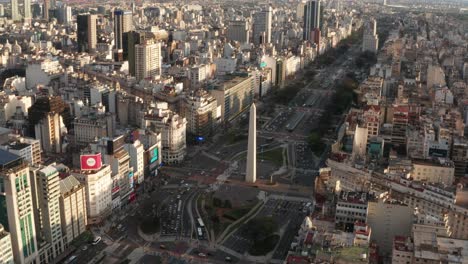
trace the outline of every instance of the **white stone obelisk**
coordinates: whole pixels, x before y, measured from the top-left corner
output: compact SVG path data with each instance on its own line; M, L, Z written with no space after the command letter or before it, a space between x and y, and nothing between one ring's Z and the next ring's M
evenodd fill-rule
M247 163L246 170L246 176L245 180L249 183L256 183L256 165L257 151L256 132L257 134L256 127L256 107L254 103L251 104L250 111L249 123L248 146Z

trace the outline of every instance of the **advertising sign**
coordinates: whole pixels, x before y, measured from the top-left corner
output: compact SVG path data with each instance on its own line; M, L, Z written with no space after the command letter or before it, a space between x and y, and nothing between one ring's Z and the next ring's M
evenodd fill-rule
M97 154L90 154L82 155L80 156L80 160L81 170L98 170L102 167L102 163L101 154L99 153Z

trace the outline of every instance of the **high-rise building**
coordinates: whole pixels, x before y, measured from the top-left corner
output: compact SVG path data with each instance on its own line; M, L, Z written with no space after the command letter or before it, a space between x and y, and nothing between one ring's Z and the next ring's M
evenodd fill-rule
M77 16L77 32L78 52L92 52L96 49L97 41L97 16L89 14L82 14Z
M82 170L78 170L72 171L71 175L75 177L79 182L85 186L86 192L86 205L88 221L88 224L98 224L111 214L112 197L111 193L112 189L111 167L106 164L98 170L90 170L86 171Z
M379 247L379 252L386 254L392 254L393 238L396 236L406 236L410 235L413 223L414 211L413 207L400 203L398 203L390 199L386 200L370 201L367 207L367 224L372 228L371 241L376 242Z
M33 194L33 204L36 211L35 217L36 229L36 237L39 247L39 256L42 262L44 261L50 263L59 255L64 251L64 247L61 227L61 223L59 207L60 188L59 183L59 174L56 168L50 165L46 167L36 169L32 168L30 172L31 178L31 183Z
M257 45L261 44L270 43L271 41L272 15L273 11L271 6L270 6L264 10L258 12L254 14L253 23L253 43Z
M148 40L140 44L135 45L135 76L138 81L147 78L153 78L161 76L161 60L162 62L161 53L161 43L159 42L156 43L152 41Z
M207 137L212 134L217 123L217 103L215 98L209 94L205 89L199 89L186 95L184 99L183 106L183 114L187 121L187 133L195 139L195 137Z
M28 165L24 162L22 158L16 155L10 153L4 150L0 150L0 224L10 233L14 259L14 263L35 263L38 259L38 249L35 219L34 215L36 211L33 205L33 199Z
M112 138L102 138L98 141L90 144L92 151L97 153L101 153L104 163L111 165L112 191L111 195L112 201L112 209L116 209L121 208L128 204L129 201L133 199L134 191L134 174L133 169L130 165L130 156L128 151L124 147L125 140L123 135Z
M0 263L5 264L14 264L13 254L12 247L11 238L10 234L6 231L5 230L2 224L0 224Z
M44 0L43 7L43 17L47 22L49 19L49 11L51 7L50 6L50 0Z
M60 180L60 203L61 225L65 246L69 244L77 237L81 234L86 231L87 219L86 193L85 188L73 175Z
M68 117L67 115L69 108L60 97L41 97L36 99L36 101L33 106L28 109L28 118L30 125L31 134L41 142L41 147L44 152L61 153L61 134L66 132L63 116Z
M304 11L303 20L304 24L303 33L303 40L307 40L311 41L314 40L314 32L316 32L316 29L320 29L321 7L321 1L319 0L309 0L304 6Z
M183 118L168 108L168 104L165 102L161 102L153 109L145 115L144 124L144 128L152 131L161 133L162 145L162 160L166 163L177 163L182 162L186 154L186 126L187 122L185 118Z
M133 15L131 11L116 10L115 12L114 10L114 30L115 48L118 49L123 49L123 34L133 30L133 22L132 17Z
M229 22L229 25L227 33L227 38L230 40L237 41L241 43L245 43L249 42L249 26L247 22L248 21L242 20L240 21L233 21Z
M144 156L145 152L143 144L137 139L132 142L133 143L128 143L124 145L124 148L128 153L130 157L130 165L133 169L133 176L135 181L139 184L143 182L144 178Z
M13 154L20 156L26 161L32 164L40 164L42 160L41 156L41 152L40 141L35 139L22 137L18 135L10 135L10 140L2 145L0 145L0 149L6 150Z
M129 71L130 75L135 76L135 71L136 73L135 67L136 59L135 48L137 44L139 44L143 43L146 38L146 34L142 32L134 31L129 31L131 32L123 33L123 58L124 60L128 60L129 64Z
M31 0L23 0L22 10L20 10L19 0L10 0L11 6L11 16L13 21L19 21L22 19L30 19L32 18L31 5Z
M362 47L362 51L369 51L375 53L378 51L378 47L379 39L377 33L376 26L377 23L375 19L369 19L364 26L363 40Z
M72 11L71 7L65 4L63 4L58 10L58 22L61 24L69 25L72 21Z

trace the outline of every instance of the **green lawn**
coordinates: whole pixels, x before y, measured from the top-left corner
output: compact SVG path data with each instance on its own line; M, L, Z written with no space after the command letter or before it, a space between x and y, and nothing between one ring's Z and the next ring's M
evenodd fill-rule
M277 149L270 150L266 152L260 153L257 154L257 159L265 160L273 162L274 164L278 166L282 166L283 164L283 148L275 148Z
M229 219L233 221L235 221L241 218L249 212L253 207L245 207L243 208L239 208L228 211L223 214L224 217Z
M260 161L262 160L271 162L278 166L282 166L283 164L283 148L279 147L281 148L277 148L261 153L257 152L257 160ZM236 159L240 160L248 158L247 157L247 153L244 153L239 155Z

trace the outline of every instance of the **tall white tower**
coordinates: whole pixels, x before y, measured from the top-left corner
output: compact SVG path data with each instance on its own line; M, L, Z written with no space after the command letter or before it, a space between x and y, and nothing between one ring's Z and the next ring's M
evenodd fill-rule
M257 182L256 181L256 160L257 156L256 129L256 108L255 103L252 103L250 110L249 126L248 145L247 163L246 174L246 182L253 183Z

